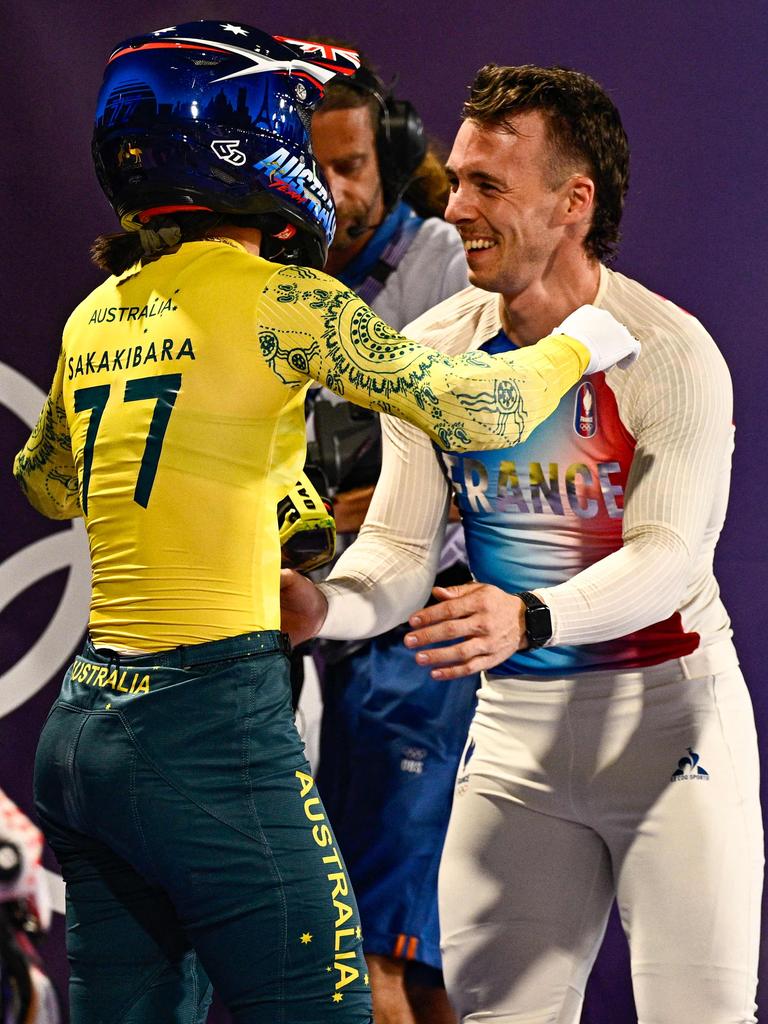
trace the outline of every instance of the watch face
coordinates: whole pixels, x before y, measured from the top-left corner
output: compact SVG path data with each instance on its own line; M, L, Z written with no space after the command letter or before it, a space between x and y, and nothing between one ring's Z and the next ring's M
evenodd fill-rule
M545 605L542 604L535 607L526 609L526 631L529 641L533 644L539 646L547 642L552 636L551 616L549 610Z

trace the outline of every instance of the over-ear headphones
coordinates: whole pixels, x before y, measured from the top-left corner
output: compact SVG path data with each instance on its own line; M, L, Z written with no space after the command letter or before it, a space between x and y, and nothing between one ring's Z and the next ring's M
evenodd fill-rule
M387 205L391 205L401 197L427 152L427 141L422 120L409 100L397 100L378 76L367 67L362 66L351 76L343 80L345 85L374 97L379 109L376 146Z

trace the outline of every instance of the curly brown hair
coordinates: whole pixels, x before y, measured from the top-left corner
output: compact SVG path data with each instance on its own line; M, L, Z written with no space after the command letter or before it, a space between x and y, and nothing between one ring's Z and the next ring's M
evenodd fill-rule
M547 118L551 149L548 169L552 188L577 167L584 169L594 180L596 193L593 220L585 242L587 253L606 263L614 254L620 237L619 227L629 182L629 145L618 110L602 87L587 75L567 68L527 65L508 67L489 64L480 69L470 87L470 95L462 110L462 118L499 130L515 132L513 120L517 114L539 111Z

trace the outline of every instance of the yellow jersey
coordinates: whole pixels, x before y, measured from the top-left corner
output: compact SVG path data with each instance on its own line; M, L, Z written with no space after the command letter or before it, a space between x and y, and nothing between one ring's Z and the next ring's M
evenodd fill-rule
M587 367L590 353L579 342L559 334L518 352L492 357L477 352L450 358L398 335L341 283L318 271L269 263L229 239L184 243L178 250L108 279L80 304L67 322L54 381L37 426L15 462L14 473L34 507L51 518L85 517L92 562L91 636L95 645L154 652L259 630L278 629L280 552L276 506L298 479L305 456L304 394L313 379L349 400L409 420L451 450L504 447L524 439L554 408Z

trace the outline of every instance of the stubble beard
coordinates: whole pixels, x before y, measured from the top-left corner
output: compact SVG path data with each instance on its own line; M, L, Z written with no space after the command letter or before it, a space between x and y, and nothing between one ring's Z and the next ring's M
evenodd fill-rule
M385 216L386 210L378 218L374 212L382 196L382 187L380 183L368 204L361 200L355 200L336 206L337 227L335 236L331 248L331 252L342 253L355 245L359 244L360 236L352 237L348 234L349 228L366 228L371 225L372 232L378 224L374 223L380 220Z

